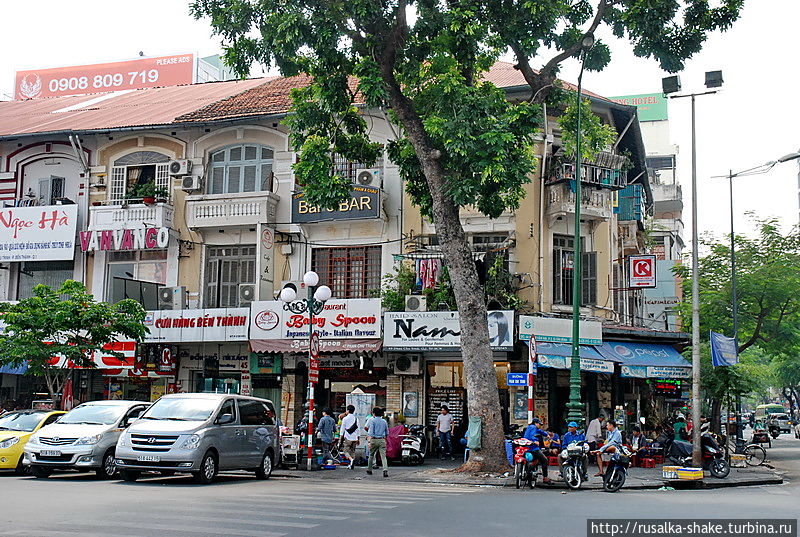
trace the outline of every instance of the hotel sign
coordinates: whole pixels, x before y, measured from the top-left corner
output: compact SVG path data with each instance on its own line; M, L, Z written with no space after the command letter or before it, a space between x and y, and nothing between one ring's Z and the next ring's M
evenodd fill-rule
M308 223L338 220L374 219L380 217L381 201L381 189L367 186L353 186L349 197L338 205L336 210L323 209L319 206L310 204L305 200L305 195L302 191L296 192L292 195L292 223Z

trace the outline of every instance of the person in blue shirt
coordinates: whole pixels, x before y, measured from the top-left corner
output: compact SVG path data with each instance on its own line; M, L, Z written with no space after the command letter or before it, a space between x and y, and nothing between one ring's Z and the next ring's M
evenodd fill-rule
M568 423L568 430L563 436L561 442L562 447L564 448L568 447L572 443L584 441L586 440L585 434L578 432L578 426L576 422L573 421Z
M547 432L539 427L541 424L541 419L534 417L531 423L524 432L523 437L534 442L528 449L539 462L543 477L543 483L549 484L551 481L548 477L548 460L544 453L542 453L541 449L544 437L548 436Z
M607 437L604 445L599 449L594 451L597 457L598 473L594 475L601 478L604 473L604 462L602 458L604 454L611 454L617 451L623 444L622 436L614 420L608 420L606 425L607 429Z

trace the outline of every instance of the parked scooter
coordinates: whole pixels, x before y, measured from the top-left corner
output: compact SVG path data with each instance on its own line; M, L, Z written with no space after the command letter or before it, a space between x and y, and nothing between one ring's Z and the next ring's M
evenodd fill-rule
M606 492L616 492L624 485L630 463L631 452L624 446L622 446L614 452L603 476L603 487Z
M713 476L720 479L725 478L730 474L730 466L726 459L723 451L710 433L702 433L701 440L703 468L708 469ZM677 465L688 466L692 465L692 443L680 440L668 439L665 445L665 456Z
M401 454L403 463L407 465L411 464L415 465L423 463L427 454L428 446L428 442L425 433L425 427L422 425L414 425L409 428L409 433L401 436Z
M576 490L580 488L582 483L588 479L586 463L587 461L587 455L590 449L586 442L582 441L572 443L562 450L559 456L562 462L561 469L561 474L564 481L570 489Z
M518 489L526 485L531 489L535 488L538 472L539 474L538 461L529 450L529 447L535 443L527 438L517 438L511 441L514 448L514 472L516 489Z

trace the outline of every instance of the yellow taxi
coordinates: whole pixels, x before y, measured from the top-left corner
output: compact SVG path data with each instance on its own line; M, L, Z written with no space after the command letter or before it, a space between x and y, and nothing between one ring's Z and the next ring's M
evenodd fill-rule
M20 475L26 470L22 463L23 459L23 449L29 438L42 427L54 422L66 412L62 411L39 410L18 410L5 413L0 418L0 470L14 470Z

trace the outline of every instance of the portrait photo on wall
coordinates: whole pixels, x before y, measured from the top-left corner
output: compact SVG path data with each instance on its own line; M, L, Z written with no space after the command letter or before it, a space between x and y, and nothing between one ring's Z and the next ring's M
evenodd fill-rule
M403 392L403 407L402 411L403 415L407 418L415 418L419 416L419 405L418 392Z

